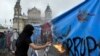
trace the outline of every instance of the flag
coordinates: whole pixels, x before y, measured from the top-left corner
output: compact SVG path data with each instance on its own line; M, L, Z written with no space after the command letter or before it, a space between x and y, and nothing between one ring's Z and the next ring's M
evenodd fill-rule
M100 56L100 0L85 0L84 2L74 8L70 9L72 10L66 12L59 16L53 19L51 22L53 26L53 33L56 38L59 39L59 36L63 37L61 38L61 42L62 42L64 46L70 49L69 52L71 56L75 56L73 55L78 56ZM68 32L68 35L65 36L65 34L67 34ZM70 33L68 29L70 28Z

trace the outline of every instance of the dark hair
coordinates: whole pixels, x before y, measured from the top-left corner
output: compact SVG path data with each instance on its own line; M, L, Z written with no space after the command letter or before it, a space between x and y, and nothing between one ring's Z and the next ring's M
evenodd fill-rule
M24 27L24 28L22 32L19 36L19 38L24 38L29 37L30 38L33 33L34 27L32 25L28 24Z
M31 32L35 29L34 28L32 25L29 24L25 26L22 32L22 33L26 33Z

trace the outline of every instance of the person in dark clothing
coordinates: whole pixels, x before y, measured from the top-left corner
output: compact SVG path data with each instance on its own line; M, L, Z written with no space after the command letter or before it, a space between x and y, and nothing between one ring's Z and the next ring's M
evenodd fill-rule
M48 42L44 45L40 46L38 46L33 43L32 43L31 39L31 35L34 34L34 27L31 25L29 24L25 26L22 32L19 36L16 42L16 47L15 56L28 56L27 53L29 47L31 47L35 50L36 50L42 49L47 47L52 43Z

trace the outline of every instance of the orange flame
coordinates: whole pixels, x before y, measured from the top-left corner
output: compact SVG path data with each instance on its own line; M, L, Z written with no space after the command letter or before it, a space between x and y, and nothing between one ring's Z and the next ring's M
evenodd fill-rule
M63 49L61 44L54 44L56 45L52 45L61 53L64 53L65 52L64 47Z

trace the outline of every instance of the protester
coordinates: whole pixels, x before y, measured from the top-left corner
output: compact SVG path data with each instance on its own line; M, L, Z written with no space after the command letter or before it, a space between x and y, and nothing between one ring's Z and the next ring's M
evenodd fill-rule
M19 36L16 42L16 47L15 56L28 56L27 53L29 47L34 48L32 49L36 50L42 49L47 47L52 43L48 42L44 45L40 46L38 46L33 43L32 43L31 39L31 35L34 34L34 27L31 25L29 24L25 26L22 32Z

